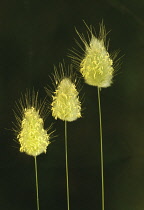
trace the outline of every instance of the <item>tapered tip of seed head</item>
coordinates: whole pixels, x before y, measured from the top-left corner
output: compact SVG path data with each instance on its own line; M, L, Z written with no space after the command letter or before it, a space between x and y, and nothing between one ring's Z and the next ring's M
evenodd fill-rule
M64 77L60 82L57 87L54 93L53 97L53 101L51 105L52 107L52 114L55 119L59 118L60 119L64 121L73 121L81 117L81 104L79 100L78 92L76 88L76 85L72 82L70 78L66 77Z
M36 156L42 153L46 153L47 146L49 145L49 135L48 135L46 130L44 130L43 125L43 119L40 117L39 112L40 111L36 111L34 107L30 107L32 108L25 109L24 116L21 125L21 130L17 137L20 143L20 151L32 156Z

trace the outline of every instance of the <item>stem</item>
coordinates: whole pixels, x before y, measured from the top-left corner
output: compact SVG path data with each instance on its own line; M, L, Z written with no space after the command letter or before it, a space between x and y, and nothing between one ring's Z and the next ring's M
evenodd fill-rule
M39 196L38 183L38 179L37 166L37 160L35 155L34 159L35 157L35 173L36 183L36 187L37 201L37 210L39 210Z
M100 149L101 153L101 177L102 181L101 185L102 191L102 210L104 210L104 171L103 167L104 168L103 153L103 148L102 133L102 121L101 108L100 93L100 89L98 86L98 99L99 113L99 119L100 133L100 147L101 151Z
M65 151L66 165L66 176L67 190L67 206L68 210L70 209L69 206L69 187L68 172L68 157L67 152L68 154L67 149L67 121L65 121Z

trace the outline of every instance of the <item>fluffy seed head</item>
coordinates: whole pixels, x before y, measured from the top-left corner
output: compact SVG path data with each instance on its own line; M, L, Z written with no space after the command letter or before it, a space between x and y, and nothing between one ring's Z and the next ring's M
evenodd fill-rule
M90 46L88 46L86 47L85 56L83 60L81 61L80 66L80 71L82 74L84 78L86 83L93 86L103 87L107 87L111 85L112 81L113 72L114 70L112 66L113 62L108 53L104 45L103 40L99 40L95 37L93 36L90 42Z
M97 86L101 88L109 87L112 83L113 73L114 75L114 69L112 56L110 56L107 50L106 43L106 33L105 28L103 24L101 24L99 38L95 37L92 31L92 28L88 28L90 35L88 43L83 35L82 35L77 31L78 34L85 47L84 51L84 55L81 55L75 51L71 51L75 54L71 56L70 56L75 64L78 64L81 73L84 78L86 83L93 86ZM113 56L114 59L117 56ZM81 48L80 44L78 44Z
M20 102L17 106L21 116L15 113L18 124L17 123L18 129L19 130L16 129L17 134L17 138L20 144L20 152L24 152L29 155L34 156L36 156L42 153L46 153L47 146L48 146L50 142L49 143L50 136L44 128L44 122L42 117L41 116L41 111L43 104L38 110L37 97L37 93L35 96L33 92L33 95L31 99L30 96L31 98L30 94L26 96L25 100L21 100L18 102Z
M68 67L67 71L66 73L66 69L64 73L64 68L62 64L60 64L59 74L56 68L55 71L54 78L55 86L55 90L52 94L52 101L51 105L52 115L56 120L58 118L64 121L73 121L81 117L81 103L79 99L79 94L76 87L76 78L72 77L75 76L71 73L72 69L72 66Z
M60 118L61 120L68 121L73 121L80 117L81 117L81 107L80 102L78 97L78 93L76 89L75 84L71 82L72 81L68 78L64 78L60 83L56 91L55 90L55 95L53 96L52 109L52 114L55 119Z

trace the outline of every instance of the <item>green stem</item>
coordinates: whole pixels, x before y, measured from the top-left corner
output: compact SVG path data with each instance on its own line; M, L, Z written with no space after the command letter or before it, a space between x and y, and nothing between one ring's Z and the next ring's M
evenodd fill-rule
M104 168L103 153L103 142L102 138L103 140L102 135L102 121L101 108L100 93L100 89L98 86L98 100L99 114L99 118L100 132L100 148L101 154L100 152L101 156L101 175L102 183L101 181L102 193L102 210L104 210Z
M66 167L66 176L67 190L67 206L68 210L70 209L69 206L69 187L68 172L68 158L67 143L67 121L65 121L65 153Z
M38 179L37 166L37 160L35 155L34 159L35 157L35 173L36 183L36 187L37 201L37 210L39 210L39 196L38 183Z

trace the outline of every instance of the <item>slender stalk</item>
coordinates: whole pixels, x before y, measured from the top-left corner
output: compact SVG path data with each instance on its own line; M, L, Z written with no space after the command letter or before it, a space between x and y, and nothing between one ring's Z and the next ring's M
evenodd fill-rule
M69 204L69 186L68 171L68 157L67 142L67 121L65 121L65 153L66 167L66 177L67 191L67 206L68 210L70 209Z
M36 184L36 188L37 202L37 210L39 210L39 196L38 183L38 179L37 166L37 160L35 155L34 159L35 157L35 172Z
M98 86L98 100L99 114L99 119L100 133L100 148L101 154L100 152L101 156L101 177L102 183L101 181L102 195L102 210L104 210L104 168L103 153L103 145L102 130L102 121L101 106L100 93L100 89Z

